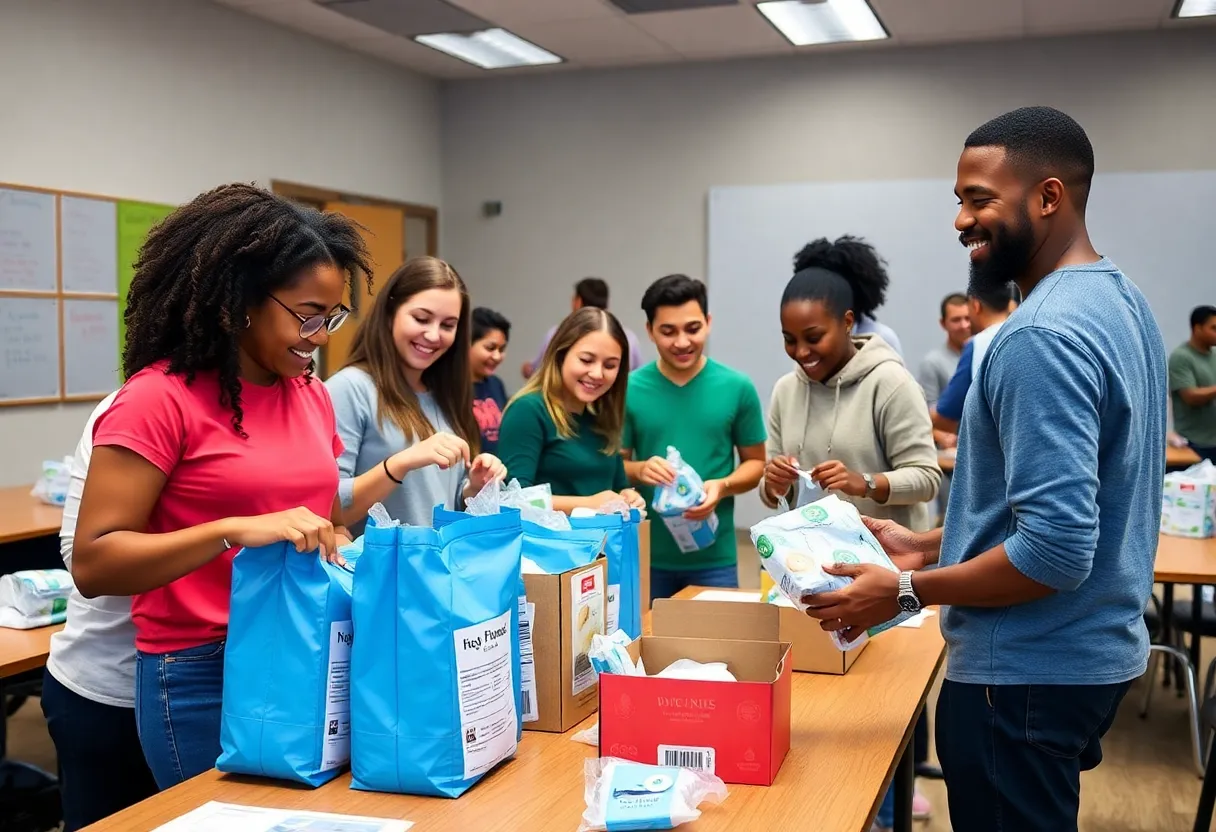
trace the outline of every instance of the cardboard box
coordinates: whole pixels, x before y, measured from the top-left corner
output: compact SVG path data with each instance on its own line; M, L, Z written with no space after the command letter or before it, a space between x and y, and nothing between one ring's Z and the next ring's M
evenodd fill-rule
M524 574L532 648L531 669L526 655L522 657L521 677L524 688L524 730L564 733L596 711L598 704L598 685L587 655L593 633L604 634L607 615L606 598L607 592L606 561L601 558L588 565L558 575Z
M770 639L792 643L792 666L795 671L837 675L845 674L868 644L868 640L852 650L840 652L818 621L795 608L762 602L760 592L746 590L688 587L666 603L656 606L653 619L656 632L660 624L679 634L707 638L737 638L740 617L751 620L750 608L757 606L767 608L761 615L770 629Z
M681 657L701 662L724 661L738 682L718 682L604 674L600 678L600 755L618 757L648 764L671 765L709 770L729 784L771 785L790 747L791 672L789 644L763 640L770 628L757 615L750 626L746 622L738 634L752 640L717 640L656 635L643 637L630 644L630 655L642 658L649 673L656 673ZM665 605L657 601L656 612Z

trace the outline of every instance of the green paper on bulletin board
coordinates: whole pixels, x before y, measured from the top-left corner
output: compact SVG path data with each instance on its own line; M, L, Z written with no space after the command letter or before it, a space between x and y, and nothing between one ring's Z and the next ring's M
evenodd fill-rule
M134 275L134 265L143 244L152 228L175 210L177 206L129 201L117 201L117 232L119 313L119 340L120 362L126 334L125 316L127 295Z

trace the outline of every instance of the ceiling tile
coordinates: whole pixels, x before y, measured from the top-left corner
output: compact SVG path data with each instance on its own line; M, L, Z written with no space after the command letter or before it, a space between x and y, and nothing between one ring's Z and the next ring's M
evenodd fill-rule
M635 26L622 15L592 20L522 24L512 28L514 33L572 62L585 65L604 65L625 62L633 58L662 57L678 60L679 54Z
M552 23L618 16L623 14L605 0L448 0L451 4L508 29L522 23Z
M1102 4L1053 0L1024 0L1026 32L1033 35L1047 35L1097 31L1126 28L1155 29L1162 19L1169 16L1174 4L1173 0L1103 0Z
M249 14L325 39L340 42L377 37L384 34L380 29L317 5L309 0L270 0L242 8Z
M685 56L697 58L704 57L791 52L795 49L751 4L731 7L708 8L692 11L657 13L633 16L630 22Z
M1023 0L920 0L914 3L907 0L869 0L870 4L894 40L905 43L941 42L1021 35L1024 31Z
M409 0L405 3L395 0L351 0L347 2L337 2L329 5L330 9L342 15L368 24L391 34L408 37L424 34L451 32L471 32L489 28L484 20L442 0Z

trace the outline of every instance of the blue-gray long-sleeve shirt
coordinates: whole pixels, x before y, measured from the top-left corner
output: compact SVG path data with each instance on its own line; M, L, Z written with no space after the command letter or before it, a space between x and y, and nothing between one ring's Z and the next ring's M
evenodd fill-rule
M1163 488L1167 385L1164 341L1144 295L1105 257L1096 263L1067 267L1045 277L1003 327L990 348L983 374L967 396L940 560L943 566L959 563L1002 544L1016 569L1057 592L1038 601L1002 608L950 607L942 619L949 650L947 677L956 682L980 684L1111 684L1137 678L1146 668L1149 639L1142 615L1152 588Z

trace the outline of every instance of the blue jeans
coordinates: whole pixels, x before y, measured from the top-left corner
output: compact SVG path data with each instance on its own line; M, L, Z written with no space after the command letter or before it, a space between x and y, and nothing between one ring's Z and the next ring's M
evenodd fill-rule
M164 654L137 653L136 716L140 741L148 764L160 789L168 788L213 768L220 753L220 733L224 655L224 641Z
M888 789L879 808L876 818L877 825L884 828L894 828L895 802L895 784L893 783Z
M738 588L738 573L737 566L733 564L728 566L708 568L696 570L668 570L655 567L651 568L651 599L655 599L672 597L688 586L698 586L732 588Z
M145 761L138 737L134 709L102 704L81 696L61 683L47 670L43 677L41 704L57 756L65 832L73 832L103 819L155 794L158 788Z
M937 750L947 786L951 826L955 829L979 832L1052 832L1077 829L1081 772L1095 768L1102 760L1101 740L1110 727L1130 683L1103 685L995 685L963 684L946 680L942 686L936 713Z

